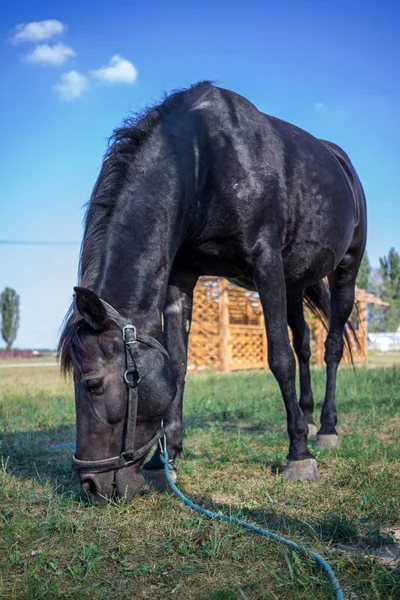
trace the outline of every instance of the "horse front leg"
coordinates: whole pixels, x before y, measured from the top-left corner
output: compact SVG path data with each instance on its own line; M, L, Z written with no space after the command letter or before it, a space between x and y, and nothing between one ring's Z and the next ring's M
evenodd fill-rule
M286 466L284 472L284 478L288 480L313 479L318 476L317 465L315 458L309 450L307 444L308 424L301 408L297 400L296 389L296 367L295 358L290 344L288 332L286 289L282 259L280 249L269 249L265 254L258 258L255 269L254 278L262 305L265 320L268 345L268 360L270 368L280 387L287 414L287 428L290 442Z
M192 316L193 298L193 291L197 281L197 276L173 272L170 277L164 311L164 340L165 346L170 356L176 381L177 389L174 399L164 418L164 424L166 431L167 448L170 459L174 459L181 453L183 436L182 425L182 418L183 398L187 361L188 340ZM144 465L144 469L148 471L163 470L163 465L160 459L160 450L159 446L150 460Z

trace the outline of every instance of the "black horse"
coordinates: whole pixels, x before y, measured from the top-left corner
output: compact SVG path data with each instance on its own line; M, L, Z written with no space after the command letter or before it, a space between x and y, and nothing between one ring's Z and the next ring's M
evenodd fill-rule
M110 496L114 489L128 500L144 483L140 470L150 448L165 431L169 456L174 460L182 448L182 404L194 286L201 275L222 276L259 293L266 324L269 366L278 381L286 408L290 447L284 475L287 479L310 479L317 476L317 464L307 445L308 430L315 430L309 366L309 332L303 316L304 300L319 314L330 315L325 357L327 368L326 393L316 443L329 448L337 444L335 390L337 369L343 353L345 326L353 306L356 275L365 249L366 233L366 205L361 183L347 155L336 145L320 140L290 124L264 114L242 96L204 82L167 97L164 102L115 131L88 207L80 264L80 283L59 343L63 370L74 372L77 424L77 451L74 459L84 491L94 499ZM301 395L298 402L295 384L296 364L287 333L290 325L300 370ZM159 448L145 467L148 471L161 469ZM323 281L327 276L330 291Z

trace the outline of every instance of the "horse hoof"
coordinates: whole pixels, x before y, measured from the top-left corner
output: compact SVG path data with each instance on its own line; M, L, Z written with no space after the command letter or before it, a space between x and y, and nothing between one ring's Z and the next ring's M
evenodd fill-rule
M317 428L315 424L310 424L309 422L308 427L308 437L315 437L317 433Z
M313 445L317 448L328 449L337 448L339 445L339 438L337 434L317 434L316 438Z
M312 480L318 477L317 461L313 458L295 461L287 460L286 466L283 472L283 476L285 480L289 481L304 480Z
M146 470L140 471L145 480L145 484L146 488L150 491L164 491L169 489L169 485L166 477L164 469L158 470ZM175 483L177 479L177 474L175 469L170 471L172 479Z

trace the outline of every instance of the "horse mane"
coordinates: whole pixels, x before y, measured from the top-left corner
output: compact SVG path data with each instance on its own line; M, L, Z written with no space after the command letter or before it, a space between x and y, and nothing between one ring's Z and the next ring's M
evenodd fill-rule
M117 198L127 176L127 171L135 156L157 126L167 116L180 109L190 108L198 100L213 86L210 81L202 81L182 90L175 91L169 95L164 94L163 100L159 103L141 110L125 119L120 127L116 128L109 139L101 170L88 203L84 221L85 229L80 254L78 278L81 285L90 289L95 287L98 273L104 257L104 249L112 220ZM72 372L72 352L78 359L85 351L79 336L79 326L82 322L80 315L76 312L72 303L63 322L58 348L58 354L63 375Z
M103 165L89 202L85 218L85 232L81 251L79 273L80 279L85 279L84 285L88 287L94 284L94 272L99 262L96 258L96 253L102 253L118 195L126 180L127 170L132 163L135 156L157 126L165 117L182 108L190 108L211 86L211 82L203 81L183 90L174 92L157 105L148 107L125 119L120 127L115 129L109 140L107 151L103 160Z
M107 152L104 159L106 162L114 153L135 154L153 130L155 126L161 122L163 118L178 109L186 106L187 102L191 107L213 84L208 81L201 81L185 89L175 91L168 95L164 94L163 102L145 108L124 120L122 125L114 131L109 140L109 144Z
M82 357L85 353L85 349L81 341L79 334L79 328L82 322L80 315L74 310L74 306L73 302L70 306L64 319L57 350L58 358L60 362L61 373L66 376L72 373L73 366L72 359L72 353L77 357Z

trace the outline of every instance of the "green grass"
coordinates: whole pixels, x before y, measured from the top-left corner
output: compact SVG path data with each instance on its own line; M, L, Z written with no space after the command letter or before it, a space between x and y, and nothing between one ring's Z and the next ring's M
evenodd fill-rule
M325 599L333 597L328 581L313 562L274 543L224 523L208 521L185 507L171 494L142 492L130 505L112 503L100 508L88 507L80 496L77 481L71 470L71 448L55 449L50 446L74 441L74 410L72 384L61 381L57 368L45 367L38 369L0 369L0 435L3 458L0 479L0 599L35 600L42 598L104 599L161 598L226 600L237 599ZM228 512L304 544L317 551L330 561L350 600L400 600L400 572L364 555L388 541L388 530L400 528L400 368L363 368L341 370L338 381L339 427L342 442L339 450L317 451L320 477L317 481L288 483L280 475L288 446L283 405L276 382L270 374L250 372L227 375L208 373L188 376L185 405L185 455L178 461L180 487L195 501L210 509ZM324 370L313 369L314 392L319 412L323 396ZM341 546L351 546L361 552L343 552Z
M387 367L395 365L400 367L400 352L396 351L384 353L376 350L370 350L368 353L367 366L371 368Z

